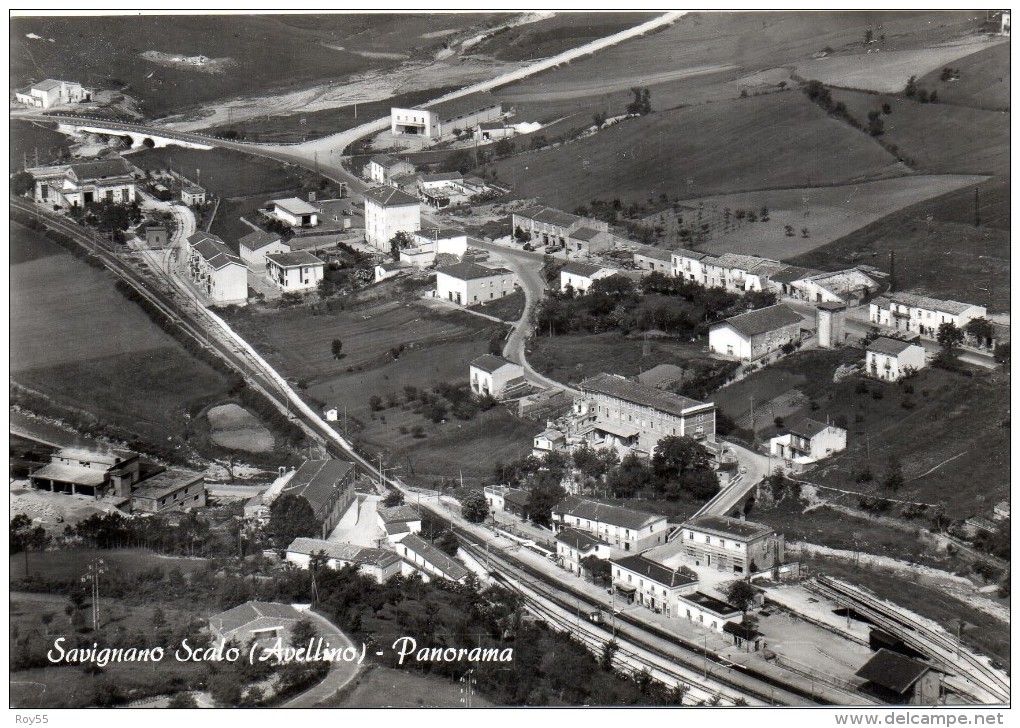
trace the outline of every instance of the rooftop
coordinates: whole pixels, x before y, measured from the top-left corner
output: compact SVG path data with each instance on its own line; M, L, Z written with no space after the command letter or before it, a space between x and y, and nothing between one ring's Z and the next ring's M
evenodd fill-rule
M393 206L400 206L419 205L420 201L415 197L395 187L383 186L369 189L363 193L366 201L371 201L384 207Z
M310 555L320 552L324 552L328 558L358 565L370 565L384 567L394 563L399 560L398 556L390 551L347 543L329 541L318 539L298 537L288 546L287 551L291 553Z
M910 342L884 337L880 337L867 346L867 351L892 356L897 356L910 347L919 345Z
M870 660L856 672L856 676L875 684L900 694L904 693L920 678L932 668L926 664L891 651L881 647Z
M155 475L140 482L132 491L132 497L150 498L158 499L204 479L203 475L175 469L167 469Z
M587 551L602 546L609 546L609 544L585 532L572 528L565 528L557 534L556 540L580 551Z
M818 273L818 271L812 269L795 266L786 266L772 275L771 278L773 282L782 283L790 283L810 277Z
M253 251L256 251L269 245L275 242L281 241L281 236L277 234L268 232L261 230L256 230L249 234L244 236L239 239L239 245Z
M568 227L580 221L580 217L556 209L543 206L533 206L516 211L514 215L539 222L562 227Z
M530 506L530 492L522 489L510 488L504 494L504 499L505 501L523 508Z
M942 300L922 295L904 292L887 293L885 298L897 304L957 315L976 305L950 300Z
M437 227L425 225L414 234L420 237L435 241L438 240L447 240L466 236L466 232L460 228L440 226L442 227Z
M750 271L762 263L771 263L779 265L778 261L755 256L731 253L725 253L711 261L711 264L723 267L741 270Z
M786 424L787 431L793 434L810 439L830 427L836 427L831 425L806 417L802 417Z
M102 160L70 163L68 167L73 173L75 177L81 181L92 179L97 179L128 176L132 175L132 166L118 155Z
M459 181L463 179L464 175L458 172L439 172L435 173L423 173L419 175L419 179L423 182L440 182Z
M576 261L571 260L561 268L561 273L565 273L590 278L601 270L610 270L603 266Z
M285 604L254 601L250 601L231 609L217 614L210 617L210 624L222 634L235 631L262 618L268 618L285 622L292 622L300 620L303 616L294 607Z
M683 527L713 534L732 538L736 540L748 540L774 533L774 529L768 526L725 516L707 515L695 517L684 523Z
M675 382L682 381L685 375L685 369L679 366L671 364L660 364L652 368L639 374L637 378L641 384L658 388L661 385L666 385Z
M307 460L298 469L283 488L281 495L287 494L299 496L305 499L316 513L327 503L334 489L354 468L354 464L347 461L329 459L331 460Z
M649 248L641 247L635 251L634 255L646 257L667 262L671 261L673 253L673 251L661 248L647 247ZM572 237L576 237L576 233L571 236Z
M755 310L726 319L718 324L714 324L712 328L728 325L747 337L752 337L773 331L802 322L802 317L792 309L784 304L777 304Z
M492 373L505 366L519 366L502 357L491 354L485 354L473 360L470 364L471 367L480 369L488 373Z
M642 555L636 555L611 560L614 564L669 588L681 587L697 583L697 578L670 568L658 562L652 560Z
M650 524L666 520L665 516L650 513L578 498L574 496L568 496L553 508L553 512L593 521L597 521L611 525L638 530Z
M425 561L441 571L449 578L455 581L459 581L470 574L469 570L460 563L439 549L416 534L410 534L401 540L399 547L405 547L419 556Z
M475 112L502 105L489 93L480 93L427 105L427 109L438 114L441 121L452 121Z
M676 394L630 380L619 375L603 373L580 382L578 386L582 391L602 394L636 404L649 407L658 411L677 416L681 416L692 408L703 407L712 404L701 402Z
M82 466L57 463L50 463L32 473L32 478L41 478L60 482L93 487L102 485L105 481L106 471Z
M437 273L446 275L461 280L471 280L504 275L512 275L512 271L505 268L489 268L470 262L462 262L436 269Z
M683 596L682 599L695 604L701 607L711 611L720 616L729 616L740 613L741 610L735 606L725 601L700 592L696 592L690 595Z
M606 232L587 227L581 227L571 233L570 234L570 238L576 240L589 241L601 234L609 234Z
M69 447L59 449L55 454L58 457L88 462L100 463L112 466L138 457L138 453L124 449L97 449Z
M400 522L410 522L419 521L423 518L420 513L412 507L407 505L402 505L390 508L378 508L377 512L384 524Z
M314 255L305 250L299 250L282 253L272 253L266 255L267 260L270 260L279 266L284 268L308 266L324 265L323 261L318 258Z
M686 258L694 260L702 260L709 256L705 253L682 248L672 252L673 254L681 258Z
M387 155L376 155L371 157L370 161L388 169L402 163L414 166L413 164L404 160L399 160Z
M295 197L280 199L269 201L276 207L282 209L294 215L300 215L315 214L319 211L310 204Z
M190 194L201 194L205 193L205 189L197 185L193 185L182 188L182 192Z

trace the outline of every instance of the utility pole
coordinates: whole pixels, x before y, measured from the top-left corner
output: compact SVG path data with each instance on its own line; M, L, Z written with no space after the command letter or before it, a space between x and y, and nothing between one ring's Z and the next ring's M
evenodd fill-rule
M98 631L100 624L100 616L99 599L100 595L99 582L99 576L105 572L105 562L99 558L95 558L89 562L86 573L81 578L82 583L90 582L92 590L92 599L93 627L94 631Z

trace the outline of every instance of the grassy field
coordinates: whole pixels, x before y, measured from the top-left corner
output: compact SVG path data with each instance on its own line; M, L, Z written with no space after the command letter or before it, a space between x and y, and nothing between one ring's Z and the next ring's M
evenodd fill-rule
M29 557L29 574L44 573L50 580L75 579L84 573L90 561L96 557L103 559L107 569L127 577L159 566L165 569L178 568L185 574L205 568L207 560L200 558L182 558L159 555L143 549L130 548L101 550L89 549L63 550L53 550L42 552L30 552ZM21 553L9 556L9 579L14 580L23 579L25 575L25 556ZM67 597L61 597L61 609Z
M511 61L526 61L548 57L641 24L656 17L656 13L607 12L591 13L568 13L558 13L550 18L508 29L471 47L471 52L492 56L500 60Z
M952 64L953 70L960 70L960 79L956 81L940 81L941 69L934 70L929 74L918 79L918 85L922 88L937 91L941 104L955 104L983 109L998 110L1010 110L1010 43L1001 43L960 59Z
M712 398L720 409L735 420L746 414L752 393L759 404L783 392L796 388L818 405L816 410L806 406L802 411L815 419L845 417L848 424L848 449L820 463L804 477L811 482L865 494L891 495L896 498L931 503L944 502L949 516L960 519L988 511L990 504L1008 496L1009 468L1009 429L1001 424L1009 420L1008 375L983 370L970 377L934 368L926 368L906 384L891 384L867 380L867 391L858 394L856 377L833 383L833 374L840 363L862 360L861 351L849 349L841 351L812 351L795 354L718 391ZM893 453L901 462L906 483L895 495L884 492L879 482ZM876 480L858 484L855 477L869 461ZM770 423L771 413L758 411L757 416Z
M936 104L925 104L905 98L836 89L832 93L835 101L845 103L850 114L866 125L869 111L879 111L886 102L890 105L891 114L883 116L884 130L882 142L896 146L899 154L911 161L911 166L918 171L936 174L982 174L1009 175L1010 143L1010 114L1002 112L944 103L939 92L940 102Z
M228 403L211 408L205 414L210 424L212 441L225 448L253 452L266 452L273 449L274 439L270 431L262 425L260 420L250 412L234 403Z
M831 270L857 263L866 263L885 271L889 271L889 252L894 250L897 285L900 289L926 293L938 297L987 305L990 311L1008 311L1010 306L1009 178L991 180L978 186L980 226L975 226L975 193L973 188L965 188L900 210L813 251L788 260L794 264Z
M145 440L164 442L181 437L183 413L196 403L221 398L228 387L225 377L195 359L113 289L113 275L86 266L35 232L11 225L11 250L30 250L35 259L15 265L11 271L11 338L11 369L14 380L46 396L59 407L84 410ZM13 258L23 260L26 254L18 253Z
M357 678L357 686L340 700L326 702L331 707L358 708L414 708L418 707L449 708L465 707L463 701L462 684L441 678L401 669L374 666ZM477 693L472 696L472 707L489 707L493 704Z
M144 113L154 118L221 98L258 91L290 90L319 81L335 79L371 69L384 69L400 64L402 54L392 54L393 48L413 48L414 52L441 48L444 38L423 36L450 28L460 29L493 20L495 16L436 13L415 15L377 14L347 15L227 15L52 17L15 18L11 28L11 61L12 87L48 77L73 79L105 88L125 88L125 92L140 99ZM233 59L236 63L223 73L205 73L199 70L171 67L143 59L139 54L152 50L183 55ZM44 40L29 39L29 32L41 36Z
M491 302L480 304L474 308L479 311L502 319L508 322L515 322L520 319L525 307L526 301L523 291L517 290L509 295Z
M643 354L645 343L641 335L625 336L617 331L600 334L576 334L562 335L550 338L539 336L532 340L528 358L529 363L538 371L555 380L570 383L575 383L601 372L610 372L632 377L662 363L679 364L683 361L705 357L704 347L701 343L687 344L672 339L664 340L648 338L648 355ZM593 352L598 352L598 357L593 359Z
M686 200L679 211L666 210L643 219L648 226L663 226L665 235L660 242L670 247L685 247L679 237L680 228L696 226L698 219L711 226L710 239L695 246L702 252L718 254L725 252L743 253L783 260L814 250L899 210L987 179L976 175L911 176L840 186L770 190ZM748 210L759 212L763 206L768 208L770 221L740 221L731 215L728 227L725 211ZM789 224L795 234L789 237L784 229ZM808 228L808 238L801 232Z
M34 122L10 120L9 150L11 171L24 168L35 164L35 155L38 151L39 164L44 164L55 159L68 151L68 137L56 131L55 127Z
M516 180L515 195L540 198L543 203L568 210L597 198L631 201L668 196L690 197L748 190L837 184L873 176L903 173L893 157L869 137L829 117L800 93L788 92L655 113L610 127L595 136L554 149L519 155L490 165L503 180ZM759 121L764 118L772 120L768 125ZM810 156L800 152L810 148Z

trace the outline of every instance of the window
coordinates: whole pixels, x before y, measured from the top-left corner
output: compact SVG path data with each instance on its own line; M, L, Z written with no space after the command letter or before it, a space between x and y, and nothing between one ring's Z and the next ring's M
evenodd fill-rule
M691 531L689 531L687 535L689 540L693 540L694 538L694 533Z
M705 538L705 542L706 544L710 544L711 542L710 536L706 535Z

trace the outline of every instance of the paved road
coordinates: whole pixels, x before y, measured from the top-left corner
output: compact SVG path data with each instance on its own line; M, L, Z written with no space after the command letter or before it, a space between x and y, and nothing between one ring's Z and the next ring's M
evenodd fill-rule
M357 662L333 661L330 666L330 670L322 682L283 704L282 708L311 708L331 697L355 677L361 667ZM313 621L327 646L332 647L351 647L355 645L329 620L313 611L309 610L304 613ZM360 655L360 644L357 648Z

